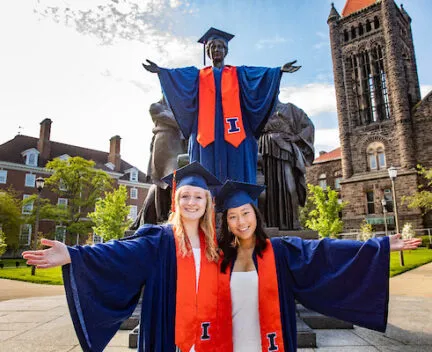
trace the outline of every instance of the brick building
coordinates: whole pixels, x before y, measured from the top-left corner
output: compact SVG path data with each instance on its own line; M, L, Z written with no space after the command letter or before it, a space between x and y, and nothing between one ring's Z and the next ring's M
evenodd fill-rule
M23 199L37 192L35 181L37 177L49 177L50 173L45 167L46 163L55 158L65 158L78 156L95 162L95 167L108 173L114 180L114 186L125 185L128 191L128 197L127 204L131 206L129 215L132 219L136 218L139 209L142 205L151 185L146 182L146 175L138 169L122 159L120 153L120 145L121 139L118 135L110 138L109 152L104 152L57 142L50 140L51 125L52 121L44 118L40 125L40 134L38 138L22 135L18 135L0 146L0 190L12 187ZM62 229L57 228L53 222L41 218L39 231L46 234L55 233L61 241ZM22 225L19 243L24 247L29 245L33 230L31 225ZM57 196L44 187L41 196L49 199L55 204L67 204L68 200ZM23 214L30 213L34 205L30 204L22 208ZM75 240L81 243L87 239L83 237Z
M340 160L320 162L321 155L308 170L308 179L316 185L319 181L317 176L341 171L340 190L341 198L349 203L343 212L345 230L358 229L363 219L375 225L375 230L382 230L384 225L381 200L386 198L388 205L390 228L394 222L393 203L388 168L393 165L399 170L395 188L397 198L400 223L411 222L415 228L432 225L428 216L423 217L419 209L410 209L400 201L403 196L413 195L421 182L415 168L418 163L429 168L432 164L432 137L430 132L432 125L432 92L421 100L410 17L401 4L399 8L393 0L347 0L341 14L332 5L328 21L333 64L340 140Z

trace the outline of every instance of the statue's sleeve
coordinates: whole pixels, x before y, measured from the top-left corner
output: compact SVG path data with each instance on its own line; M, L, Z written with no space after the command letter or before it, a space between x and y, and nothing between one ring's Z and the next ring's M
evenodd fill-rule
M160 239L164 228L160 226L147 226L137 230L138 236L124 240L118 240L92 246L84 246L68 247L71 258L71 263L62 267L65 290L70 313L81 346L84 351L102 351L120 327L120 324L132 314L138 302L142 288L151 274L154 263L158 260Z
M196 67L187 67L183 68L171 69L160 68L159 77L163 93L168 104L171 109L178 124L185 138L188 138L192 132L198 116L198 93L199 71Z
M237 70L240 92L243 120L247 122L256 138L258 138L267 121L273 112L276 105L282 73L280 67L274 68L238 66Z
M387 321L389 290L389 255L390 249L388 237L370 239L365 242L327 239L319 240L304 240L294 237L272 239L278 270L278 277L282 290L291 288L296 299L305 306L318 312L374 330L385 331Z

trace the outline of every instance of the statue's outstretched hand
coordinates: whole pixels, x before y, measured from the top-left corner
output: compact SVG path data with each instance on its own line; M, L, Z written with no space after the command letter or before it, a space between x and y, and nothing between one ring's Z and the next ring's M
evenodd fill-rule
M147 59L145 60L149 63L147 64L142 63L143 67L148 71L152 73L159 73L160 71L160 70L159 66L155 63Z
M422 240L419 238L406 239L402 239L402 238L401 234L395 234L397 235L393 235L389 236L390 246L390 251L396 251L411 250L415 249L420 245Z
M281 67L281 70L282 72L293 73L297 71L302 67L300 66L293 65L298 61L296 60L289 62L285 64Z
M70 255L66 245L63 243L58 241L54 241L46 239L42 239L41 242L44 246L52 247L44 250L26 251L22 253L23 258L27 260L27 264L36 266L38 268L49 268L53 267L60 266L71 263Z

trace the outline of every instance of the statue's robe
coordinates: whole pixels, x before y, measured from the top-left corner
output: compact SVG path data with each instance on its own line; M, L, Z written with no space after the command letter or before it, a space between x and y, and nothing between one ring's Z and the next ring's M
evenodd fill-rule
M189 138L188 152L190 161L198 161L222 182L228 179L252 183L256 183L257 161L257 155L258 151L257 140L265 123L270 116L276 103L279 90L280 81L282 73L280 67L276 68L253 67L239 66L237 72L240 94L240 100L243 124L247 136L237 148L224 140L224 122L222 106L221 85L222 69L213 68L215 84L215 141L203 148L197 141L199 104L199 70L195 67L173 69L160 68L159 77L164 95L172 111L185 138Z

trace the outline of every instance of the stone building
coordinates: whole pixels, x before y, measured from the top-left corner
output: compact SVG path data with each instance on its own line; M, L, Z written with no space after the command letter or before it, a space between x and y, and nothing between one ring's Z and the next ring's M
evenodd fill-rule
M411 19L402 5L398 7L393 0L347 0L340 15L333 4L328 18L336 94L341 156L340 167L342 178L340 185L341 198L349 203L343 211L345 230L358 229L363 219L375 225L375 230L383 230L383 209L381 203L382 198L387 200L389 214L387 218L391 229L394 222L393 203L388 168L393 165L399 170L395 185L400 223L411 222L416 229L432 225L421 213L420 209L410 209L401 202L401 197L414 194L421 182L416 171L416 165L420 164L426 167L432 167L432 136L430 132L432 125L432 93L421 99L411 27ZM311 168L315 175L328 174L318 169L328 163L315 163ZM319 183L316 178L312 183Z
M52 120L44 119L40 125L40 133L39 138L22 135L17 135L12 139L0 145L0 191L12 187L23 199L37 192L35 181L37 177L48 178L51 172L45 168L46 163L55 158L67 159L69 157L79 156L85 159L95 161L95 167L108 173L114 180L114 186L125 185L128 192L127 204L130 205L130 217L135 220L139 208L143 203L151 184L146 182L146 175L138 169L122 159L120 153L120 136L115 136L110 139L109 152L105 152L52 141L50 137ZM39 231L45 234L55 233L56 239L64 241L64 233L61 226L57 226L51 221L41 218ZM21 228L20 245L24 248L30 244L31 237L34 230L31 225L24 224ZM67 205L69 199L60 197L52 192L47 187L42 190L41 197L50 199L51 203ZM81 238L73 239L67 239L68 244L82 243L87 240L87 236ZM23 215L31 212L34 204L29 204L22 209Z

